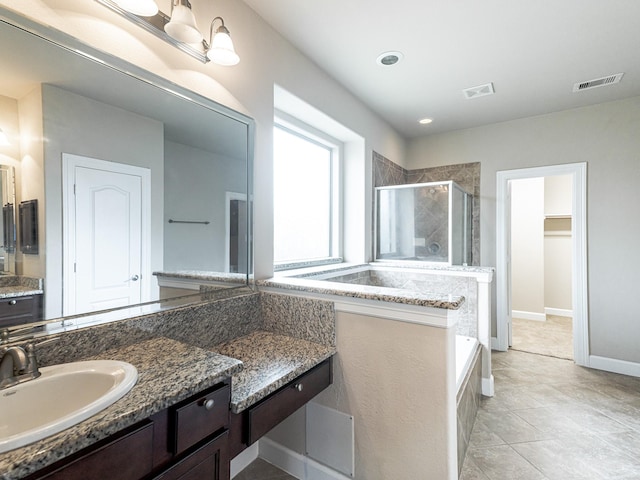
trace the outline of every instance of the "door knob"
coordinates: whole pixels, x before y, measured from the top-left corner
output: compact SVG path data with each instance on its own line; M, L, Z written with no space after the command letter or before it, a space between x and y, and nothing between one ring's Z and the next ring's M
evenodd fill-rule
M136 274L135 276L134 274L131 278L132 281L136 281L139 280L140 277Z

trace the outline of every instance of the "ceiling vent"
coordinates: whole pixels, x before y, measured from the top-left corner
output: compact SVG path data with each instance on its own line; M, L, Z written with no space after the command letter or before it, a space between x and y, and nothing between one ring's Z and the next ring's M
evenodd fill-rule
M624 73L619 73L605 77L604 77L583 82L575 83L573 87L573 92L581 91L619 83Z
M495 91L492 83L486 84L468 88L463 90L463 92L466 98L469 99L475 98L488 95L491 95L495 93Z

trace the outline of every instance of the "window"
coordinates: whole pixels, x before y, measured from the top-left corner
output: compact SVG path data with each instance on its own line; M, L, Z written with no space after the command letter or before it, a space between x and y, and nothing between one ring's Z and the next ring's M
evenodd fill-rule
M274 261L276 270L309 264L327 263L340 257L340 217L339 146L338 142L329 140L319 133L301 129L297 125L277 123L274 129Z

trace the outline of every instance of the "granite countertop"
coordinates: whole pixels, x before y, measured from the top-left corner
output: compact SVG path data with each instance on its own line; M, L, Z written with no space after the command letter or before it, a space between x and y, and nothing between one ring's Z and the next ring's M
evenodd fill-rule
M247 275L240 273L233 273L212 271L190 270L177 270L175 271L154 271L153 274L158 277L164 277L178 279L201 281L212 281L217 282L238 284L243 285L247 283Z
M98 441L163 409L219 382L225 378L238 373L242 368L242 363L238 360L163 337L157 337L122 348L107 350L91 359L109 359L126 361L138 368L138 381L129 393L109 407L77 425L32 444L0 455L0 478L7 480L18 479Z
M257 285L261 287L271 287L306 292L388 302L402 304L456 310L465 302L464 296L447 294L429 293L421 293L405 289L333 282L329 280L315 280L307 278L281 277L275 277L270 279L256 281Z
M0 286L0 299L8 298L12 298L32 295L43 294L43 290L31 288L27 286L17 285L12 285L10 286Z
M326 346L304 340L263 331L258 331L216 346L212 349L221 354L241 360L244 368L239 372L233 375L232 383L231 406L232 412L239 413L323 361L336 353L335 347Z
M261 330L246 335L204 350L166 337L149 338L126 347L111 349L85 359L111 359L129 362L138 368L138 381L129 393L109 407L77 425L33 444L0 454L0 480L19 479L60 459L67 456L219 382L232 375L231 412L239 413L336 353L336 348Z

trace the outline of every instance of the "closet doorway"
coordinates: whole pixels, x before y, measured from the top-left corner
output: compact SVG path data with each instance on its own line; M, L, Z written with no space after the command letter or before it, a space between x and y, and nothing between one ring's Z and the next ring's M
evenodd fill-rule
M572 192L572 175L561 175L510 180L511 217L510 248L511 256L511 327L508 345L515 350L573 360L572 303L572 240L571 236Z
M581 365L588 365L588 337L586 299L586 163L497 172L497 350L510 348L571 359Z

